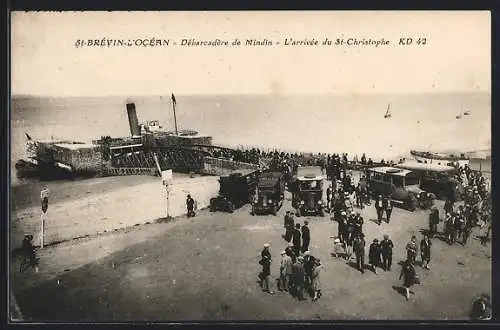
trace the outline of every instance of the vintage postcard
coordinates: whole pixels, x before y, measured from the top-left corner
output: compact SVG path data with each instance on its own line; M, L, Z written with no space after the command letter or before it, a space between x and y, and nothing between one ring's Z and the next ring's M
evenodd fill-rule
M35 12L11 12L11 125L10 312L13 322L176 321L442 320L491 320L491 17L488 11L393 11Z

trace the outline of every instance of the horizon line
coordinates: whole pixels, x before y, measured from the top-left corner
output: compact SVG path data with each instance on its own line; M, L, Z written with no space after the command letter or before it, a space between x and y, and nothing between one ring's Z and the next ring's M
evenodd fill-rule
M318 96L360 96L376 96L389 95L393 96L398 95L422 95L457 94L491 94L491 91L479 90L448 90L446 91L433 91L411 92L401 92L397 93L385 92L381 92L377 93L373 92L338 92L316 93L236 93L178 93L166 92L165 94L161 93L143 94L131 94L87 95L79 95L69 94L63 95L14 93L9 96L12 98L30 97L37 98L71 98L104 97L153 97L157 96L161 97L166 96L170 97L170 94L185 96L201 96L205 97L210 96L274 96L278 97L303 96L317 97Z

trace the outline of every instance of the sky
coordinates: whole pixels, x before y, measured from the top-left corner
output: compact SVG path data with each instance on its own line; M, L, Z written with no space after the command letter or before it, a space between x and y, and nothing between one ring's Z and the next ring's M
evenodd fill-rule
M13 12L11 18L11 94L50 96L164 95L174 92L180 94L334 94L457 92L491 92L491 21L489 11L409 12L291 12ZM344 38L369 38L390 40L390 47L283 46L285 38L318 40ZM281 46L267 47L186 47L172 46L173 41L179 41L183 38L203 40L224 39L230 42L236 38L243 40L254 38L281 42ZM153 38L172 40L169 47L75 47L76 40ZM425 38L427 45L396 46L400 37Z

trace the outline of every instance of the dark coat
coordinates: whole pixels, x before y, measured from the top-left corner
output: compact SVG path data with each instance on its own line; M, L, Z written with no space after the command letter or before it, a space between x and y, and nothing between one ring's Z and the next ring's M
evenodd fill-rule
M374 242L370 245L369 250L369 260L370 264L375 265L380 263L380 256L381 250L380 252L380 247L379 243L376 243Z
M366 243L364 239L362 238L356 238L353 243L353 249L356 254L364 254L365 252L365 247Z
M305 278L305 274L303 265L299 262L297 262L292 265L292 275L293 281L295 285L303 285L304 283Z
M416 272L414 266L409 263L405 262L402 267L401 273L400 275L400 279L403 278L403 282L405 287L410 287L414 285L415 283Z
M300 246L301 244L301 234L300 230L299 230L295 228L293 231L293 237L292 239L294 246Z
M310 242L310 230L307 225L306 227L305 225L301 227L302 234L302 238L303 242Z
M260 264L262 265L263 269L263 275L266 276L270 275L271 257L270 251L267 249L263 249L261 253L261 259Z
M382 254L387 256L388 255L392 254L392 249L393 251L394 246L393 242L389 239L387 240L382 240L380 243L380 250Z
M430 259L432 243L429 239L427 243L423 238L420 244L420 247L421 253L424 258Z

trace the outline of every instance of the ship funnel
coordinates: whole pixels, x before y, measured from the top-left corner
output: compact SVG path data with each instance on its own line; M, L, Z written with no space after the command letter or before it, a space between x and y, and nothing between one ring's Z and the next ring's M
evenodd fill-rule
M135 103L127 103L126 105L129 123L130 128L130 132L133 137L142 135L141 134L140 128L139 124L138 119L136 112Z

